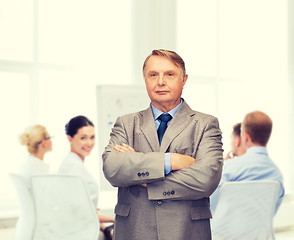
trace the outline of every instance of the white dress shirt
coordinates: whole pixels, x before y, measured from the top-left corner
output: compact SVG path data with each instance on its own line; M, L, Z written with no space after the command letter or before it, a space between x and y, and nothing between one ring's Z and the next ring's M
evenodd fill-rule
M211 206L211 210L214 211L216 207L219 195L219 190L222 185L226 182L242 181L259 180L274 180L280 182L279 196L276 203L275 211L276 213L281 203L284 196L284 191L283 178L282 174L276 164L271 160L265 147L258 146L254 146L249 148L245 154L239 157L227 160L224 163L221 181L218 187L215 192L211 195L210 200Z
M48 174L49 172L49 165L42 160L31 155L29 155L26 161L21 165L20 170L20 175L24 176L27 180L29 182L31 176L36 175Z
M85 180L89 195L93 203L95 208L97 208L98 196L98 185L95 179L94 178L85 167L81 158L76 154L72 152L69 152L61 164L60 169L59 167L58 173L63 174L67 174L79 176L83 178Z

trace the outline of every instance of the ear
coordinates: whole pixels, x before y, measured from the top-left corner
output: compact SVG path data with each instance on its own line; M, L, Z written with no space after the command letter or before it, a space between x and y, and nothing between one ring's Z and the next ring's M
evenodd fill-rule
M183 79L183 87L186 83L188 78L188 74L186 74Z
M237 147L239 147L243 144L242 143L241 137L237 137Z
M40 144L41 147L44 148L45 148L46 142L45 140L42 140Z
M244 135L245 143L248 143L251 139L249 134L245 131L244 130Z
M69 135L67 135L67 137L70 143L72 142L72 137Z

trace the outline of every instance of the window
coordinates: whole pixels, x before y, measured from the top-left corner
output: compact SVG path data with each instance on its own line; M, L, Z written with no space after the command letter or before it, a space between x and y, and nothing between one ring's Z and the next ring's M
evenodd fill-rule
M0 14L1 18L0 23L1 34L0 55L0 60L21 61L32 61L33 57L33 16L34 18L33 9L33 0L12 0L8 1L4 0L0 0Z
M0 209L15 208L16 204L15 192L7 173L15 171L26 158L28 154L25 147L19 144L18 137L26 127L37 123L45 126L53 137L53 151L45 155L45 161L50 165L53 172L57 171L59 165L69 150L69 145L65 133L65 124L73 117L77 115L84 115L89 117L96 126L97 109L96 104L96 84L126 84L131 83L131 1L125 1L113 0L109 1L95 0L65 0L61 1L57 0L46 1L42 0L0 0L0 28L2 32L1 36L0 57L0 95L2 115L1 126L2 137L0 141L5 150L2 156L3 162L0 172ZM98 156L97 143L90 157L86 161L87 166L98 180L99 169L99 161L102 161L100 152ZM102 202L100 209L104 207Z
M29 106L29 77L23 73L18 73L0 72L1 85L0 91L1 113L1 126L2 138L1 136L0 141L2 152L2 166L0 169L0 179L1 183L0 194L0 210L2 210L4 205L9 208L15 205L15 201L10 200L15 198L14 191L11 191L12 187L11 181L8 177L7 172L11 172L15 171L17 166L23 158L23 150L18 141L18 135L23 131L23 127L29 124L29 113L30 115Z
M246 0L226 0L218 1L185 0L177 2L178 53L182 54L187 64L189 79L184 94L193 108L216 115L219 119L223 134L224 150L229 152L232 127L236 122L241 122L246 113L256 110L261 110L268 114L273 120L273 132L268 147L270 156L283 172L286 188L290 189L290 167L289 146L294 145L290 142L289 129L290 124L288 114L289 104L287 66L287 1ZM202 89L205 84L206 89Z

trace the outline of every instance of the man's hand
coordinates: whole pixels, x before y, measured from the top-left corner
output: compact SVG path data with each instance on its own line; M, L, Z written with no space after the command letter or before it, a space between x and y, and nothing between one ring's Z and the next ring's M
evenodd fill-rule
M234 157L231 151L230 152L229 151L224 159L225 160L226 160L230 159Z
M121 152L135 152L135 150L130 146L126 144L121 144L123 145L115 145L114 148L116 151Z
M180 170L185 168L194 164L196 160L193 158L189 156L176 153L171 153L171 170Z

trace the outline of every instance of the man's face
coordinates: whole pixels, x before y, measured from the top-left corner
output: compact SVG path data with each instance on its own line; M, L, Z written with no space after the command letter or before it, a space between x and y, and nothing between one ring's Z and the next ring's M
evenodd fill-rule
M179 104L183 88L189 75L185 75L183 79L182 74L182 69L175 65L173 62L166 58L161 56L151 56L147 62L145 67L144 74L145 82L147 91L153 105L160 110L164 112L168 112Z
M238 156L238 152L237 152L239 141L241 141L240 137L235 135L232 133L231 138L231 149L233 156Z

